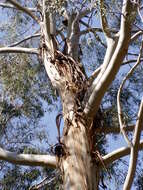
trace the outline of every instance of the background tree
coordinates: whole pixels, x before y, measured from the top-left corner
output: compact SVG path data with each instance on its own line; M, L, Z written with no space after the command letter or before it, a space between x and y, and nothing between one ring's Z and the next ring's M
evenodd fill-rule
M130 189L134 178L137 164L138 152L143 146L143 142L140 140L142 127L143 111L143 103L141 99L142 91L142 66L137 65L142 62L142 27L139 25L142 20L141 10L142 10L141 2L128 0L121 1L45 1L21 1L9 0L1 2L0 6L4 8L3 13L5 14L8 21L1 29L1 44L7 44L0 47L1 59L1 110L1 142L0 159L16 164L60 168L63 182L63 189L93 189L106 188L110 174L113 166L113 162L129 154L130 154L129 166L123 187L123 189ZM63 117L64 123L62 135L58 135L58 142L53 148L53 153L49 154L49 149L41 147L39 151L30 147L25 149L25 143L29 144L36 139L35 136L40 131L33 128L40 127L40 119L44 114L44 107L51 105L60 97L61 101L62 113L57 113L56 122L58 132L60 131L61 117ZM121 132L127 144L127 147L120 148L108 154L105 147L107 143L107 134L118 134ZM21 140L18 146L22 145L21 151L15 153L10 151L16 151L17 146L9 142L14 137ZM33 180L40 174L40 169L31 172ZM19 173L18 168L12 171L15 176ZM43 134L38 138L43 140L47 137ZM138 66L138 68L133 74L134 69ZM125 75L122 81L121 74ZM23 27L28 29L23 32ZM46 77L46 72L48 75L48 80ZM6 184L6 179L2 184ZM126 133L130 130L131 134ZM15 133L9 133L10 130ZM125 81L129 78L128 83ZM9 150L5 151L4 147ZM27 183L25 178L24 184ZM21 186L23 182L21 179Z

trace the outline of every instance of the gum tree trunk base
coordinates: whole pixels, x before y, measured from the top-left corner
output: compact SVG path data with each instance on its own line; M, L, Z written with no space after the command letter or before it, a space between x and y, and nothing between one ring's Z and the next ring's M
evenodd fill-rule
M66 156L63 157L61 163L61 169L63 173L64 190L97 190L98 188L98 182L96 174L96 170L95 163L91 157L89 142L87 135L86 126L85 128L84 122L79 121L77 121L77 123L72 124L69 126L65 126L68 130L67 134L64 134L64 138L63 141L65 145L66 151Z

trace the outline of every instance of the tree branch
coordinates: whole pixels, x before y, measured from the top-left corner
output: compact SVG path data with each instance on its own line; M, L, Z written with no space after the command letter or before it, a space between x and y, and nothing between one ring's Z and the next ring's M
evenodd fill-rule
M138 14L141 19L141 20L143 24L143 19L142 15L140 11L140 7L138 3Z
M131 38L130 42L132 42L136 40L139 36L143 34L143 31L139 31L135 33Z
M94 28L92 28L88 25L90 24L88 24L82 20L78 21L84 26L87 27L87 31L88 29L91 30L98 32L103 33L103 29L101 28L96 28L98 27ZM118 32L118 31L114 29L110 29L111 32L115 34L119 33ZM84 30L83 31L84 33ZM86 33L86 30L85 31ZM82 32L82 31L81 30L81 32Z
M101 66L97 68L91 75L88 80L89 81L89 85L92 83L97 76L101 70L101 67L103 66Z
M140 52L136 63L130 70L124 78L119 88L117 96L117 104L118 116L120 127L120 129L124 137L124 138L130 147L134 147L133 146L129 139L128 138L128 137L124 129L125 127L125 125L123 119L123 115L121 106L120 99L121 92L126 81L131 75L136 67L139 65L142 53L143 45L143 41L142 41L140 49Z
M68 24L68 29L69 27L68 32L69 32L68 35L69 36L68 39L68 54L72 56L75 60L78 60L78 55L79 51L78 53L79 47L79 39L80 35L78 34L80 34L79 21L79 14L81 13L74 13L71 15L70 22ZM71 27L70 25L71 23Z
M133 60L129 60L122 63L122 66L129 64L134 63L138 60L135 59L131 59ZM141 61L142 63L143 59L140 59L140 63Z
M60 176L59 172L55 172L54 175L55 176L49 179L49 176L46 177L42 180L34 185L33 185L28 189L31 190L36 190L41 189L41 188L49 185L54 181L58 180L59 174Z
M38 23L41 22L39 20L28 8L24 7L14 0L7 0L7 1L17 8L17 9L22 11L23 12L27 14L31 17Z
M105 14L105 10L104 1L102 0L98 1L100 2L100 13L101 21L102 29L106 38L106 39L111 38L111 34L108 26L107 20Z
M38 34L35 34L28 36L25 38L21 40L10 45L7 47L13 47L18 45L32 38L40 37L41 33L36 33Z
M98 32L98 29L100 28L88 28L85 30L80 31L79 36L84 35L90 32L93 33L93 34L98 42L103 46L106 48L107 48L106 44L101 40L99 36L96 32Z
M141 132L143 127L143 98L140 105L140 108L138 114L138 120L136 124L135 129L133 140L133 147L131 149L130 161L128 171L125 182L123 188L123 190L129 190L131 189L131 185L132 185L136 169L137 163L136 165L137 161L140 141Z
M108 134L112 133L113 134L120 134L120 128L118 127L113 127L109 126L111 127L98 127L95 129L96 133L100 133L101 135L101 133ZM127 126L123 129L127 132L131 132L135 129L135 125L129 125Z
M4 3L0 3L0 7L7 8L16 9L18 8L10 4ZM39 10L36 8L32 8L26 7L27 10L28 8L28 10L33 12L37 12Z
M103 97L109 86L114 79L122 63L127 52L131 36L131 31L132 25L136 15L137 9L137 7L129 0L124 0L123 3L122 14L121 19L121 23L119 35L119 39L115 44L111 44L111 46L108 46L104 60L105 66L104 64L101 70L101 71L96 79L93 83L92 89L93 89L88 101L85 107L84 112L88 117L89 118L93 118L97 112L98 110Z
M46 46L51 54L53 54L54 50L53 47L53 43L51 37L52 37L51 34L52 34L51 31L51 26L53 26L53 23L50 22L52 22L51 18L52 18L51 12L50 14L46 9L46 0L43 0L43 5L42 9L43 8L42 12L43 16L43 22L41 22L41 34L43 38L43 44L44 42Z
M9 162L15 164L31 166L43 166L55 168L57 164L56 158L55 156L47 155L43 155L27 154L18 154L13 152L7 151L1 148L0 149L0 158L1 160Z
M136 32L131 38L131 42L137 39L139 35L143 34L143 30ZM139 3L138 2L138 7L137 8L139 17L141 18L141 22L143 23L143 18L141 14L140 9Z
M4 47L0 48L0 53L20 53L35 54L39 54L39 50L36 48L30 48L16 47Z
M121 158L122 157L129 155L131 150L130 147L123 147L121 148L120 148L102 157L103 159L103 163L104 161L105 165L108 165ZM143 149L143 139L141 142L140 140L139 149L139 150Z
M94 34L97 32L102 32L104 31L100 28L94 28L88 27L87 29L80 31L80 35L79 33L80 36L88 33L91 32Z
M89 14L93 11L94 7L90 7L92 8L87 8L81 11L80 12L78 19L80 20L81 19Z

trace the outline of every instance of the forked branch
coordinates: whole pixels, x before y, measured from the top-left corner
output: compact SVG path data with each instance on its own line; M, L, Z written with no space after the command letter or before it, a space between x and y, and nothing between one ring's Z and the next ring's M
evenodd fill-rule
M126 55L128 48L131 36L131 33L132 25L136 16L137 8L133 2L129 0L124 0L123 3L122 13L121 20L119 36L111 45L107 47L106 55L105 56L103 66L99 75L93 83L93 89L91 94L85 107L84 112L88 117L93 118L97 112L101 103L102 99L110 84L111 84L115 77ZM133 19L128 19L131 18ZM101 77L100 75L101 72Z
M46 4L46 0L43 0L43 5L42 7L43 11L42 9L43 22L40 23L41 29L41 34L43 38L43 42L41 43L45 43L46 47L48 48L49 52L53 53L54 51L54 46L52 38L54 33L56 33L56 23L54 23L55 21L53 18L53 14L48 11L47 8Z
M101 66L97 68L91 75L88 80L89 81L89 85L92 83L97 76L101 70L101 67L103 66Z
M137 31L131 38L131 42L132 42L138 38L138 36L142 35L143 34L143 30L139 30L141 31ZM139 17L140 17L142 24L143 22L143 16L141 15L140 8L141 8L138 2L137 1L138 9L137 7Z

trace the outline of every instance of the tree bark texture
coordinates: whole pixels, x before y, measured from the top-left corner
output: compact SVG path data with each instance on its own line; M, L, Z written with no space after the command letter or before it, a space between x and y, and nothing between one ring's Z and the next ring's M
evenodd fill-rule
M91 139L89 139L89 131L90 127L86 117L83 113L83 107L82 103L84 98L84 94L88 87L86 76L85 76L79 63L75 61L69 56L65 56L59 51L55 51L52 58L45 50L44 55L44 62L46 70L54 87L58 89L60 95L62 100L63 110L64 125L63 134L61 141L63 145L64 153L59 159L59 163L61 170L63 174L63 182L65 190L90 190L97 189L96 187L98 182L95 178L96 174L95 170L96 166L95 161L91 155Z

